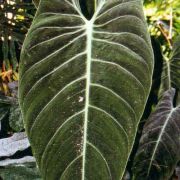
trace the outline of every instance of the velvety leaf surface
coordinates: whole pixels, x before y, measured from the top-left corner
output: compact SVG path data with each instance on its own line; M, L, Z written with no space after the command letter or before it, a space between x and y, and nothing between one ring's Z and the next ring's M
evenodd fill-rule
M81 10L80 1L76 0L41 0L35 18L24 43L23 49L21 54L19 98L27 133L35 156L42 175L44 179L51 180L59 179L63 180L67 180L71 179L76 180L84 179L93 180L118 180L122 178L133 144L138 124L144 109L150 89L151 83L153 64L153 56L151 45L144 18L141 0L134 1L130 0L100 0L96 1L95 11L91 20L87 20L85 14ZM86 6L89 12L93 9Z
M175 94L175 90L172 89L165 92L155 111L151 115L147 121L144 128L142 137L141 138L139 148L135 158L134 169L134 180L168 180L172 175L177 163L180 159L180 106L174 107L173 104Z

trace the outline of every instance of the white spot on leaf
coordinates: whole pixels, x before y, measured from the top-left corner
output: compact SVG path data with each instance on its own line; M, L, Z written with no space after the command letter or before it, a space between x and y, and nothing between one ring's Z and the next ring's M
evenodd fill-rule
M78 103L79 102L83 102L84 98L85 97L81 97L80 95Z

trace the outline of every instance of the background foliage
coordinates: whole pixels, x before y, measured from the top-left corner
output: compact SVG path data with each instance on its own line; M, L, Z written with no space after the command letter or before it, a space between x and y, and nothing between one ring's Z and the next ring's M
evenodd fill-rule
M35 12L35 8L31 1L32 0L0 0L0 139L11 138L14 133L22 132L24 128L21 115L17 101L18 75L18 68L20 53L23 41L34 16ZM166 74L165 72L171 60L173 45L175 41L180 33L180 5L179 0L144 0L144 8L147 19L149 29L152 39L152 43L155 55L155 67L152 90L149 99L145 112L140 125L136 140L135 147L133 151L128 166L128 170L125 179L129 179L130 177L132 164L139 142L144 124L150 113L154 110L159 98L163 92L167 89L163 83L166 78ZM23 144L25 136L20 138L20 142L24 145L21 149L14 150L11 154L2 155L0 150L0 166L3 166L0 170L0 177L5 180L22 179L31 175L31 179L40 179L35 166L35 161L23 158L32 155L29 145ZM172 178L177 179L178 171L178 166ZM176 89L180 89L180 86L176 85ZM0 140L0 149L3 148ZM20 162L21 166L16 167ZM12 160L7 162L8 158ZM17 141L16 137L14 141Z

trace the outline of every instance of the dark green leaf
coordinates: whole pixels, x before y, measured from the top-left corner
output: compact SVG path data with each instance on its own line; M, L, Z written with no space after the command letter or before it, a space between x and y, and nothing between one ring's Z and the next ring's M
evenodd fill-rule
M179 180L180 178L180 166L177 166L175 172L175 173Z
M0 178L2 178L2 180L41 180L38 170L36 166L36 163L26 163L24 164L20 164L8 166L4 168L1 168L0 171Z
M8 69L10 64L9 65L8 51L9 53L8 44L8 38L6 34L4 37L4 40L2 44L2 48L3 56L5 67L6 68Z
M6 117L7 117L7 122L9 122L10 127L14 130L18 132L22 131L24 128L24 126L21 112L17 98L17 82L12 82L8 84L8 85L10 89L11 93L14 97L4 96L5 95L0 95L0 121Z
M9 120L9 124L11 128L17 132L19 132L23 130L24 128L23 120L20 108L18 103L16 103L12 105L10 109Z
M10 48L9 46L10 51L10 55L11 57L10 61L12 65L13 70L16 70L18 65L17 55L16 52L15 46L15 42L16 41L12 40L10 42Z
M8 115L10 110L11 104L11 99L8 97L3 96L5 95L0 95L0 132L1 130L1 121L4 120L8 119Z
M76 180L85 179L93 180L97 179L110 180L121 180L133 145L138 124L144 109L150 89L151 83L153 64L153 56L150 39L148 34L141 1L125 0L98 0L91 20L87 20L82 11L78 0L51 0L40 1L36 16L30 29L24 44L21 56L19 97L25 123L26 130L30 140L34 154L36 158L43 177L48 180L53 179L59 179L63 180L72 179Z
M170 61L170 71L171 75L172 87L176 88L180 90L180 35L175 42L174 45L173 50L172 57Z
M164 61L164 65L162 75L162 82L161 86L160 93L161 94L165 91L169 89L171 87L178 89L180 89L180 35L175 42L173 47L172 56L169 61L168 59Z
M33 0L33 2L36 7L37 9L40 1L40 0Z
M174 107L173 103L175 95L175 91L176 90L172 89L165 92L155 111L151 115L147 121L143 130L143 133L140 142L139 148L135 158L134 167L134 180L168 180L172 175L177 163L180 159L180 124L179 122L180 118L180 106Z

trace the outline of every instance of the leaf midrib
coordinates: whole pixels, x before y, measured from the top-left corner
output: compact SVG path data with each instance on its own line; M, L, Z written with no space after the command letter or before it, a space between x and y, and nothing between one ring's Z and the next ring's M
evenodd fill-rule
M161 130L157 141L156 142L155 148L154 148L152 156L150 162L148 169L148 176L151 170L152 164L157 151L159 145L161 141L163 135L168 124L171 119L172 115L176 110L178 108L173 108L172 106L172 108L168 115L164 125L163 125Z
M82 167L82 180L85 180L85 168L86 158L87 140L88 123L89 107L90 92L91 80L91 70L92 54L92 50L93 32L93 26L95 21L98 14L105 2L106 1L101 1L101 4L99 4L96 11L93 16L91 20L83 19L85 22L86 29L87 41L87 65L86 70L87 68L86 79L86 89L85 100L86 98L85 105L85 117L83 131L84 134L83 139L83 151L82 156L83 154Z
M89 105L90 93L91 75L91 66L92 48L92 37L93 25L93 21L86 21L86 25L87 27L86 31L87 35L87 65L86 70L87 68L86 81L86 93L85 98L86 96L85 100L86 98L85 107L85 118L83 130L84 135L83 140L83 155L82 172L82 180L84 180L85 176L85 164L86 158L87 140L87 133L88 123Z

